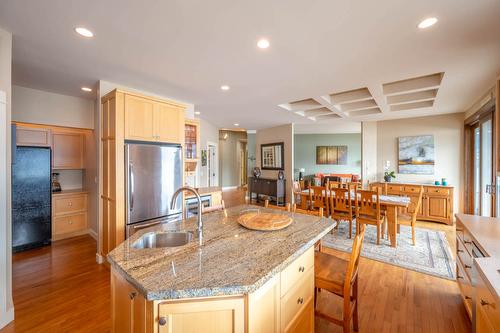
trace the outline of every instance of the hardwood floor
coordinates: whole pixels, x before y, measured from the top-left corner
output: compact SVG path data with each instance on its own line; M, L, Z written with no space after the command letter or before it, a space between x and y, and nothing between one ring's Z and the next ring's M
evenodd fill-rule
M111 332L109 269L95 263L96 242L88 235L56 242L52 246L13 255L13 288L16 320L0 331L1 333L22 332ZM471 326L460 297L456 282L445 280L383 263L362 258L360 262L359 310L360 332L471 332ZM322 311L340 317L341 306L340 299L324 291L319 293L318 304ZM246 202L243 189L223 192L223 198L228 207ZM316 319L316 333L341 332L341 328L321 319ZM347 254L334 250L324 250L346 258ZM440 229L445 226L431 223L432 227ZM445 230L454 237L452 227Z
M55 242L50 246L20 253L13 255L13 294L15 310L15 320L0 331L4 333L17 332L111 332L110 306L110 277L109 270L103 265L96 264L96 241L88 235Z

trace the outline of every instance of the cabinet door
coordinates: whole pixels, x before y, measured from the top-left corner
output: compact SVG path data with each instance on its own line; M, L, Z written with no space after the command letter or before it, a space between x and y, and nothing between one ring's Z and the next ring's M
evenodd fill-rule
M449 213L449 204L450 206L449 198L441 196L429 196L427 200L427 209L428 209L427 213L429 218L435 218L439 220L447 220L449 216L448 211Z
M18 126L16 126L16 146L35 146L50 147L51 143L51 133L49 129L39 128L33 128Z
M84 135L79 133L54 132L52 136L52 147L53 169L84 169Z
M260 288L254 292L248 295L248 333L274 332L279 332L280 324L280 275L278 274L267 282Z
M314 333L314 300L315 299L311 298L304 307L304 308L294 320L285 328L284 333Z
M160 103L155 103L155 109L154 124L155 128L154 130L157 137L159 141L169 143L175 143L182 144L184 141L184 112L183 110L168 104Z
M153 101L143 98L130 95L125 95L125 139L148 141L157 141L154 131L154 108L155 104Z
M244 310L244 302L243 298L236 298L231 298L185 302L181 302L163 303L159 304L159 315L157 320L159 333L242 333L245 331L244 324L245 319Z

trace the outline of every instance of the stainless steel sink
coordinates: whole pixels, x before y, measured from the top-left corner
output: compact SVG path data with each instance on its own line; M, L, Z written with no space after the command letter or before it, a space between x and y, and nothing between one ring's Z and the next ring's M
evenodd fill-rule
M151 232L143 235L137 240L132 244L132 247L137 249L152 248L175 247L182 246L190 242L193 238L193 232L161 232L159 233Z

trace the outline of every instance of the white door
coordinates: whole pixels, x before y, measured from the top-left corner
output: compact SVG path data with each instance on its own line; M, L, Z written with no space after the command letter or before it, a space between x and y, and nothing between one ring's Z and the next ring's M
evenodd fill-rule
M208 186L218 186L217 177L217 148L215 144L208 144L207 160L208 172Z

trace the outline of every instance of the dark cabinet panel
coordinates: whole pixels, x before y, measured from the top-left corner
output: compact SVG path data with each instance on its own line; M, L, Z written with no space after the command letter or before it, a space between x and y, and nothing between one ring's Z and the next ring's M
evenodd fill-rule
M259 195L265 195L270 197L275 198L276 202L281 204L285 204L285 189L286 179L275 179L261 178L249 177L248 183L249 187L248 192L249 190L250 203L252 200L252 194L256 193L256 200L259 201Z

